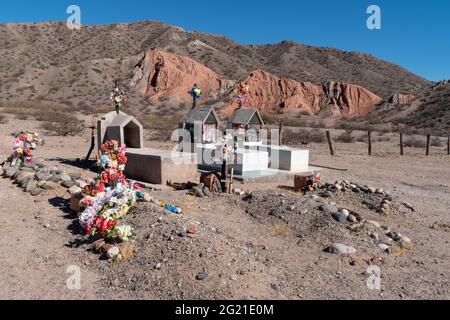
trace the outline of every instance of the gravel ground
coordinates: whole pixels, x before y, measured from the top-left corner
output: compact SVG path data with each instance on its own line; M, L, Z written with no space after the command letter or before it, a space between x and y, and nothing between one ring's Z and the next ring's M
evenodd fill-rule
M154 198L177 204L183 208L183 215L169 214L153 204L141 202L125 220L136 227L138 238L128 249L134 253L124 261L112 263L89 250L90 246L79 233L74 214L67 208L68 193L62 188L33 197L22 191L8 179L0 179L0 204L5 210L0 211L1 238L0 243L0 299L93 299L205 299L423 299L449 299L450 249L449 245L450 171L449 159L442 150L434 147L432 156L426 158L418 150L408 149L408 155L402 158L397 155L395 142L380 142L374 145L375 155L369 158L365 154L365 144L337 144L338 157L330 158L326 145L315 144L310 146L312 164L342 168L349 171L322 170L322 181L330 183L343 180L382 189L392 196L389 213L383 214L377 211L386 196L368 192L338 191L325 195L323 190L307 195L291 192L289 184L246 184L239 187L252 194L246 198L236 195L222 195L211 198L195 198L184 191L163 190L150 192ZM71 165L74 159L83 157L89 148L90 135L88 131L77 137L46 137L46 144L33 153L42 160L67 172L79 172L89 177L94 174ZM369 222L362 228L353 228L351 221L336 221L329 210L330 203L340 209L344 208L362 220L376 222L411 239L412 245L398 247L398 240L391 243L392 253L387 253L378 247L379 242L390 242L384 230ZM6 158L11 149L10 133L17 130L38 128L38 122L10 119L9 123L0 125L1 158ZM81 269L81 290L67 289L67 268L73 264ZM366 270L371 264L380 267L381 290L369 290L366 284L370 276ZM329 253L323 250L334 243L340 243L355 249L356 253L343 255ZM158 142L147 142L148 146L168 146ZM403 202L408 202L416 211L410 210Z

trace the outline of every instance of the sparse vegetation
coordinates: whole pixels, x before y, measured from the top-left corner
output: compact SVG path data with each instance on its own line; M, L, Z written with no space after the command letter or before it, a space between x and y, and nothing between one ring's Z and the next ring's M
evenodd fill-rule
M409 137L411 138L407 138L404 142L404 144L406 147L419 148L425 148L426 146L426 141L417 137Z
M351 143L355 142L355 138L353 135L353 131L348 129L347 130L336 137L336 141L338 142L347 143Z
M289 128L284 131L284 142L288 145L296 145L300 144L307 145L311 143L325 143L325 133L320 130L312 130L304 129L296 130Z
M48 113L43 116L42 119L45 119L41 126L45 130L56 135L61 136L75 135L80 132L83 128L80 121L75 115L66 113L60 113L54 112L56 113Z

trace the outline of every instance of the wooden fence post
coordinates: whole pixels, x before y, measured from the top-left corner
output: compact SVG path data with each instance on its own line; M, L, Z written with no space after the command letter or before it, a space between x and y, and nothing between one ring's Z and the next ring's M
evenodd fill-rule
M371 156L372 154L372 135L370 129L368 132L368 155Z
M447 145L447 155L450 155L450 135L448 136Z
M429 133L427 136L426 151L426 156L429 156L430 152L430 144L431 136Z
M330 131L327 130L326 133L327 138L329 146L330 152L332 156L335 156L335 152L333 140L331 136Z
M400 132L400 155L403 156L404 154L404 149L403 138L403 134L404 133Z

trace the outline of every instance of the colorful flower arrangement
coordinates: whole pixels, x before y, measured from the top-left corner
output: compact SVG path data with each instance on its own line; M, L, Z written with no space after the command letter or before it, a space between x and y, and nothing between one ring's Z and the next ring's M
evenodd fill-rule
M234 85L233 91L236 95L235 99L238 104L239 107L242 107L246 102L249 96L250 90L249 86L246 84L242 82L240 82Z
M25 164L29 164L33 163L33 157L30 150L34 150L40 142L39 135L38 133L27 132L23 132L13 134L15 139L13 143L13 150L14 150L9 159L11 166L21 166Z
M82 192L84 197L81 201L81 205L85 208L79 215L79 221L85 230L87 235L94 236L100 236L104 238L115 239L122 241L127 241L135 237L135 233L132 227L119 224L120 219L127 214L130 210L142 196L141 189L139 185L134 182L128 183L123 173L127 161L125 146L119 146L117 141L109 141L100 146L101 153L98 158L97 164L99 168L99 174L94 184L86 186Z

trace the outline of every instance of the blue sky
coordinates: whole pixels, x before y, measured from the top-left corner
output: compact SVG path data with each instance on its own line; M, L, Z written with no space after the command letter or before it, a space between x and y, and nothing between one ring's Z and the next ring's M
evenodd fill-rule
M277 43L283 40L292 40L300 43L369 53L382 59L396 63L430 80L450 79L450 0L322 0L318 1L310 0L246 0L236 1L196 0L188 1L162 0L158 1L148 0L16 0L2 2L0 9L0 22L32 22L67 19L66 8L72 4L80 5L82 24L101 24L119 22L130 22L151 19L182 27L189 31L195 30L210 33L221 34L243 44L254 44ZM366 27L367 7L373 4L380 5L382 16L382 30L370 30Z

